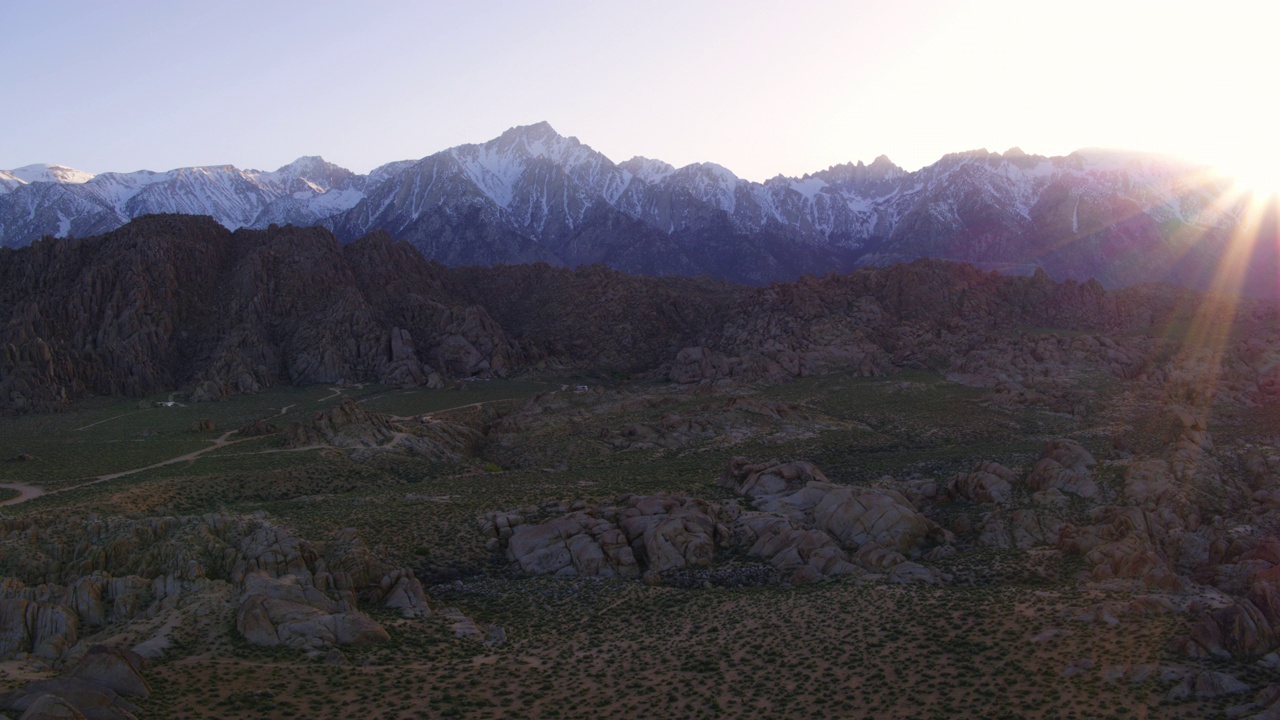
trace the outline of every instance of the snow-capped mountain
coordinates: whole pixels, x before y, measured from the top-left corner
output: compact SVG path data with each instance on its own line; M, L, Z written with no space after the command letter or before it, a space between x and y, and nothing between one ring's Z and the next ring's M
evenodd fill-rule
M0 170L0 196L19 187L32 183L51 183L82 184L92 179L94 174L55 164L34 164L10 170Z
M0 195L0 245L20 246L45 235L78 236L111 230L140 215L163 213L209 215L230 229L284 222L309 225L350 208L363 197L364 178L316 157L304 157L275 171L240 170L230 165L184 168L161 172L143 171L94 175L57 166L29 166L0 175L0 184L8 185L8 191Z
M798 178L778 176L763 183L745 181L714 162L678 167L640 156L618 164L574 138L561 136L546 123L514 128L487 142L451 148L421 159L389 163L362 177L315 157L302 158L271 173L223 166L94 176L53 165L0 173L0 245L23 245L43 235L83 235L110 229L140 215L154 213L209 214L228 228L322 224L346 242L378 229L413 244L427 256L453 265L540 261L568 265L601 262L636 273L703 274L753 282L920 257L943 257L1022 274L1041 267L1057 278L1097 278L1109 285L1164 279L1202 284L1206 258L1220 252L1237 219L1237 210L1221 211L1225 182L1206 178L1202 169L1156 156L1085 150L1061 158L981 151L952 154L914 173L902 170L882 155L870 164L842 164Z
M0 171L15 179L21 184L40 182L54 182L72 184L79 184L87 182L93 178L95 174L55 164L33 164L7 171Z
M0 194L5 193L17 187L26 183L22 180L8 171L0 170Z

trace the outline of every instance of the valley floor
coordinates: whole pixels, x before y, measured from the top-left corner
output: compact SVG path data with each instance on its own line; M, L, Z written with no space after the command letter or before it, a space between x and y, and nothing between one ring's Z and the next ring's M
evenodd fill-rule
M992 513L1039 508L1020 480L1007 506L954 499L918 502L926 517L954 534L954 551L921 561L942 583L893 584L887 571L862 571L796 587L744 546L718 549L715 563L640 579L528 576L484 532L485 514L519 510L534 520L632 495L667 493L746 504L717 481L731 458L810 460L834 482L904 489L969 471L978 461L997 461L1025 476L1049 439L1070 436L1098 455L1099 500L1120 501L1131 457L1161 452L1170 418L1147 419L1141 387L1099 383L1084 417L998 402L995 392L952 383L930 373L905 371L880 379L833 374L776 386L695 391L661 384L610 385L597 378L475 382L460 390L402 390L375 386L283 388L215 403L156 406L158 401L91 400L68 413L0 419L0 458L0 484L20 494L7 500L0 521L0 571L33 587L66 576L54 555L73 556L73 539L39 535L59 522L119 518L135 539L147 518L226 516L270 523L326 549L351 527L378 562L412 570L429 596L430 611L413 616L361 599L361 609L386 629L389 640L328 653L249 644L239 626L235 573L188 591L174 603L79 629L62 657L15 652L0 667L0 691L59 674L92 643L134 646L164 636L144 674L152 694L132 700L140 717L209 718L268 717L655 717L1219 718L1277 680L1275 671L1248 659L1191 658L1173 647L1197 622L1193 589L1160 589L1121 579L1097 580L1089 560L1053 545L998 547L983 534ZM1213 423L1219 444L1254 441L1280 429L1263 410L1225 414ZM1179 696L1179 685L1205 672L1229 674L1248 692ZM1060 507L1063 520L1084 525L1096 505L1072 496ZM340 415L352 423L332 438L316 434Z

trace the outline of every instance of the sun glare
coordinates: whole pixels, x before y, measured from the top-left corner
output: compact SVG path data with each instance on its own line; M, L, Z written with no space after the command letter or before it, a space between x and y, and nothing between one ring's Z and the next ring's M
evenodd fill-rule
M1243 195L1248 195L1256 203L1275 201L1280 194L1280 157L1272 157L1260 154L1254 157L1241 159L1231 162L1220 163L1215 169L1233 182L1235 191Z

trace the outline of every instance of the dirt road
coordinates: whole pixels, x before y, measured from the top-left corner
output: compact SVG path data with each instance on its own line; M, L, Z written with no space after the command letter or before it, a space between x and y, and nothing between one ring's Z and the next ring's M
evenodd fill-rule
M15 505L25 502L45 494L45 490L35 486L18 483L8 483L6 484L0 484L0 488L8 489L17 491L20 494L16 497L0 502L0 506Z

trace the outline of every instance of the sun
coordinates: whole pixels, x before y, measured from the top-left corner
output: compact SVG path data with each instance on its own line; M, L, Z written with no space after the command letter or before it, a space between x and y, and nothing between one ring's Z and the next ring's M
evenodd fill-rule
M1273 152L1235 153L1236 157L1228 159L1215 165L1215 170L1223 176L1231 180L1235 192L1248 197L1255 203L1275 202L1280 196L1280 153Z

